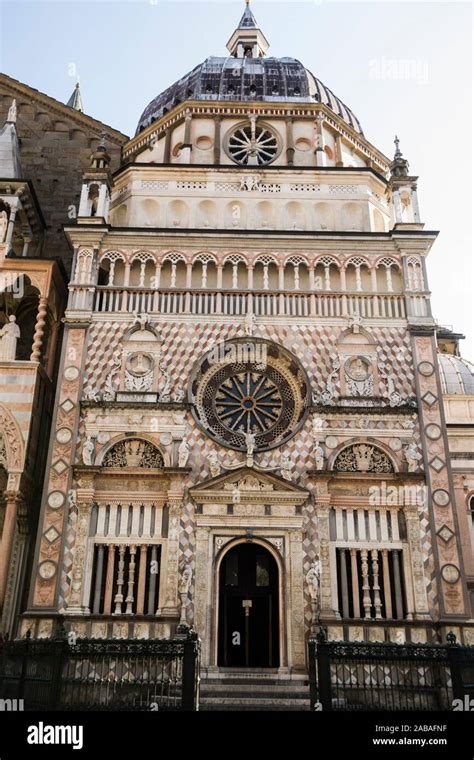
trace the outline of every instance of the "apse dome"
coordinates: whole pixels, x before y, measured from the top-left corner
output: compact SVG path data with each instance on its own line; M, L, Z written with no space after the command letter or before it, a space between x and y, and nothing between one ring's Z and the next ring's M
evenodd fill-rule
M442 391L444 395L474 395L474 365L462 358L451 354L438 354Z
M137 129L137 134L175 107L188 100L258 102L323 103L358 133L363 134L360 122L351 110L298 60L291 57L264 57L269 45L257 25L248 5L239 25L228 43L230 57L209 57L151 101L140 118Z

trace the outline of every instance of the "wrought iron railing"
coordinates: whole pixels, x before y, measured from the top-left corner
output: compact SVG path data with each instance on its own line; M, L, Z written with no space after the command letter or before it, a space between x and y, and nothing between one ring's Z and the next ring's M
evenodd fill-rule
M197 710L199 705L199 678L200 642L196 634L190 633L167 640L77 640L71 646L66 639L42 640L26 639L3 643L0 655L0 698L4 700L23 700L24 710L67 710L142 711Z
M455 699L462 700L474 696L474 647L459 646L454 643L445 645L431 644L401 644L383 643L329 642L320 636L309 640L309 659L310 693L312 709L352 711L363 710L395 711L399 710L414 711L451 710Z

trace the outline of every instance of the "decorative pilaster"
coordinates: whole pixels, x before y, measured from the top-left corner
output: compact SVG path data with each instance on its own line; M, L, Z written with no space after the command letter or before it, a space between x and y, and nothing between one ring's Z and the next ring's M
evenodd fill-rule
M318 494L315 498L315 503L317 514L318 531L320 550L321 574L321 607L320 614L322 618L333 618L336 616L333 608L332 599L332 582L330 561L329 542L330 535L329 528L329 512L330 494Z
M303 564L303 535L301 530L295 530L290 532L289 540L290 542L290 584L291 603L290 607L291 613L291 641L289 641L289 650L290 660L288 664L291 667L304 667L305 663L305 642L304 619Z
M55 414L52 426L50 449L46 470L47 474L45 482L42 509L39 523L40 531L33 572L30 608L37 610L54 607L56 601L60 575L61 538L64 534L71 492L70 469L74 462L78 421L79 400L82 387L83 354L86 331L84 327L70 327L66 326L66 331L63 343L61 364L55 403ZM63 463L68 465L65 469Z
M433 332L428 329L412 327L412 351L416 372L417 400L420 412L420 421L426 479L429 489L428 500L431 535L436 571L436 579L441 619L453 617L467 617L469 608L461 548L459 544L459 531L444 412L435 341ZM419 557L415 550L415 556L412 560L412 564L417 564L416 575L420 574Z
M415 608L415 614L418 619L420 617L429 619L429 608L426 590L426 583L423 565L423 560L420 531L420 520L417 505L407 505L404 509L404 513L407 530L407 536L409 547L411 563L411 571L413 583L413 588Z
M68 602L67 610L68 614L79 615L88 613L89 611L83 600L84 592L83 580L85 571L86 549L92 505L92 501L78 501L77 507L78 511L75 535L75 549L72 567L72 579L70 596Z
M170 493L168 501L169 507L169 523L168 546L167 566L165 570L167 579L166 586L166 599L165 603L161 608L162 615L173 616L179 616L178 595L178 575L179 553L179 541L180 521L182 502L182 493Z

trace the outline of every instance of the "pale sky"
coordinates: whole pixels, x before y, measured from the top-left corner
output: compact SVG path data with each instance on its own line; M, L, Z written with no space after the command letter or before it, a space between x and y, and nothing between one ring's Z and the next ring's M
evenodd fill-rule
M393 154L393 136L397 133L412 173L419 176L419 202L425 229L441 231L427 262L434 314L438 322L466 335L461 347L464 356L474 361L473 257L472 236L472 79L473 11L471 2L384 2L340 2L336 0L252 0L251 8L271 45L269 55L297 57L358 115L367 139L391 158ZM243 12L244 0L127 0L0 0L0 70L59 100L67 102L78 74L86 113L132 136L140 115L151 99L210 55L226 55L225 45Z

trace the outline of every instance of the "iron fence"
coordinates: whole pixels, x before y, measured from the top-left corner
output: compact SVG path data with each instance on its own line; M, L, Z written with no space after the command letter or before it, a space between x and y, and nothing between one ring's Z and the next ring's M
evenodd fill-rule
M309 659L310 693L312 709L357 711L366 710L395 711L399 710L416 711L451 710L455 699L463 700L474 696L474 647L459 646L453 641L448 645L338 642L327 642L322 635L309 640Z
M65 639L43 640L26 639L3 643L0 653L0 698L6 701L4 705L8 710L9 700L23 700L24 710L69 710L140 711L197 710L199 705L199 683L200 641L193 631L185 635L166 640L119 640L79 639L71 646Z

